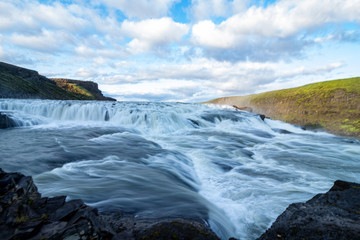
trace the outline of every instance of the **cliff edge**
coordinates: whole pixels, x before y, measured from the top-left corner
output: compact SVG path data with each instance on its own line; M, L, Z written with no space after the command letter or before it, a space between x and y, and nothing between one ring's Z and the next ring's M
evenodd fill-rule
M116 100L108 97L104 97L98 88L97 84L89 81L76 81L72 80L71 84L71 88L67 89L57 85L57 82L47 78L41 75L36 71L1 62L0 63L0 98L40 99L70 100L103 100L116 101ZM75 88L75 92L71 90Z

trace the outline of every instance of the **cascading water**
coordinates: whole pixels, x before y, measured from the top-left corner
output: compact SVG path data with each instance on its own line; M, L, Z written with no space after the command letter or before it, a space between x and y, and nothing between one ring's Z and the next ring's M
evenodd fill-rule
M71 198L80 198L90 205L97 207L102 211L122 211L136 214L137 218L154 218L174 216L205 218L216 233L224 239L235 237L242 239L256 239L290 203L308 200L317 193L326 191L336 179L358 181L360 174L360 141L341 138L326 133L306 131L294 126L269 119L261 120L259 116L230 108L193 104L169 103L102 102L1 99L0 112L8 115L21 127L0 130L0 167L7 171L18 171L33 176L40 191L46 196L67 195Z

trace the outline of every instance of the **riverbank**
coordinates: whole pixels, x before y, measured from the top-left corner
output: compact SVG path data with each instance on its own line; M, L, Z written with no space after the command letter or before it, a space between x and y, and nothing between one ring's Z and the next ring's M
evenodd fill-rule
M297 125L304 126L308 128L319 128L334 134L342 136L360 138L360 78L345 79L322 82L307 85L300 87L244 96L225 97L212 100L206 103L223 104L234 106L239 109L265 115L273 119L278 120Z

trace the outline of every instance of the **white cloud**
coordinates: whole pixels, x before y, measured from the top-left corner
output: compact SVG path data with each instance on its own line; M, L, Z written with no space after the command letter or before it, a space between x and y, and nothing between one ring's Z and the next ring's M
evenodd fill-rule
M33 5L30 10L33 14L34 19L36 19L40 22L52 28L61 29L66 29L70 31L78 31L90 26L87 16L77 16L72 11L73 7L70 6L66 8L61 4L55 1L54 5L45 5L41 4L37 5Z
M65 6L58 2L56 2L51 5L42 4L32 1L25 1L23 2L17 1L7 2L0 2L0 29L8 31L13 31L16 29L22 32L23 34L28 33L36 33L40 31L44 28L51 28L72 31L80 31L85 28L90 26L89 19L92 19L85 15L78 15L71 10L76 8L76 5Z
M235 0L231 1L227 0L192 0L192 5L191 9L192 17L196 20L207 20L213 17L228 17L234 14L239 13L244 11L249 4L249 0Z
M156 81L149 81L149 80L133 83L132 84L128 83L119 85L116 87L113 85L102 85L106 91L112 94L119 94L124 96L135 95L156 95L171 94L173 90L177 91L180 89L188 88L192 88L198 86L198 84L194 82L186 80L175 80L159 79Z
M209 47L224 48L229 48L233 47L236 43L237 37L233 32L227 30L222 26L215 25L212 21L208 20L204 20L193 26L192 31L192 40L196 45L201 46Z
M103 47L93 48L95 47L89 47L85 45L80 45L75 48L75 52L76 56L84 58L93 58L100 57L104 58L111 59L119 58L123 53L119 50L114 49L110 49Z
M177 23L170 18L164 17L166 18L144 20L136 22L125 20L122 25L122 32L127 36L132 38L132 39L127 46L130 52L134 54L144 52L150 50L154 47L165 46L172 43L180 42L183 36L187 34L189 30L189 26L185 24Z
M293 0L283 0L266 8L253 6L243 13L234 15L223 22L217 25L208 21L202 21L194 25L192 32L192 39L195 44L219 48L232 48L243 45L245 40L250 42L252 38L287 38L292 37L304 31L309 31L329 23L352 21L360 21L360 16L357 11L360 7L360 1L356 0L331 0L321 1L305 0L301 1ZM213 40L213 38L217 39L222 38L222 44L217 40Z
M235 63L225 62L202 58L198 59L193 59L191 63L178 64L156 65L151 66L147 69L138 68L135 72L116 76L110 75L98 82L102 82L101 88L110 95L121 96L120 100L142 100L146 99L160 101L169 100L198 102L222 96L241 95L270 90L274 90L275 82L280 81L283 86L293 87L301 85L302 81L297 84L292 80L299 78L306 83L310 83L303 80L313 76L317 77L325 75L344 66L342 63L335 62L333 63L310 67L285 64L253 62L239 62Z
M10 42L16 45L23 47L29 48L35 50L48 52L60 49L64 46L64 43L67 43L71 41L71 37L66 33L62 32L51 32L46 30L42 30L41 34L35 35L23 35L15 33L10 38Z
M212 16L225 16L227 15L229 10L228 8L228 4L227 0L193 0L192 3L192 13L195 19L207 19Z
M99 76L97 75L99 74L94 71L90 69L85 68L81 68L77 70L76 75L75 73L76 78L85 79L89 78L93 78L97 76Z
M40 26L37 22L33 17L33 14L26 13L24 9L25 9L25 7L21 8L22 4L21 4L17 1L12 2L8 1L1 1L0 4L0 29L3 31L13 31L18 29L19 30L24 32L28 32L30 30L32 31L41 29L40 28ZM28 6L30 5L26 5L26 7ZM20 5L15 5L18 4Z
M345 77L348 72L354 77L359 71L357 67L360 35L359 24L360 0L325 0L321 1L305 0L278 0L267 6L249 6L252 0L193 0L188 9L175 12L186 12L194 16L186 16L193 22L186 24L179 22L182 18L177 15L176 20L172 19L169 12L178 0L136 0L132 1L118 0L67 1L11 0L0 0L0 59L44 72L57 72L62 75L96 81L114 95L124 95L123 99L198 101L229 95L238 95L300 85L310 81L331 79L335 76ZM264 1L256 1L261 5ZM118 10L124 12L125 17Z
M179 0L133 0L129 1L127 0L105 0L105 2L108 6L117 8L123 12L126 16L131 17L135 17L144 19L145 18L149 18L154 17L154 18L166 16L168 12L170 7Z

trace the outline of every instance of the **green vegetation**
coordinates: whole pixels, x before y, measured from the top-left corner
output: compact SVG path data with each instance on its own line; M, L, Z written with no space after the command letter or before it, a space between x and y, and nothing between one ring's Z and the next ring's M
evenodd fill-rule
M51 80L45 77L40 75L35 71L0 62L0 98L20 98L25 99L29 98L42 99L76 100L104 100L117 101L114 99L103 96L96 83L89 81L85 81L62 79L55 79Z
M60 87L68 92L70 92L78 95L81 96L81 99L88 100L95 100L96 98L86 89L74 83L71 83L64 79L52 79L52 81L54 81L58 87Z
M360 138L360 77L355 78L344 79L315 83L300 87L238 97L233 97L221 98L210 101L208 103L225 104L233 105L239 108L249 107L256 113L264 114L272 118L295 124L306 126L319 126L330 132L345 136L351 136Z
M81 96L68 92L58 87L54 84L50 82L37 80L35 81L26 79L4 72L0 72L0 97L5 98L39 98L46 99L44 98L53 99L81 99Z

